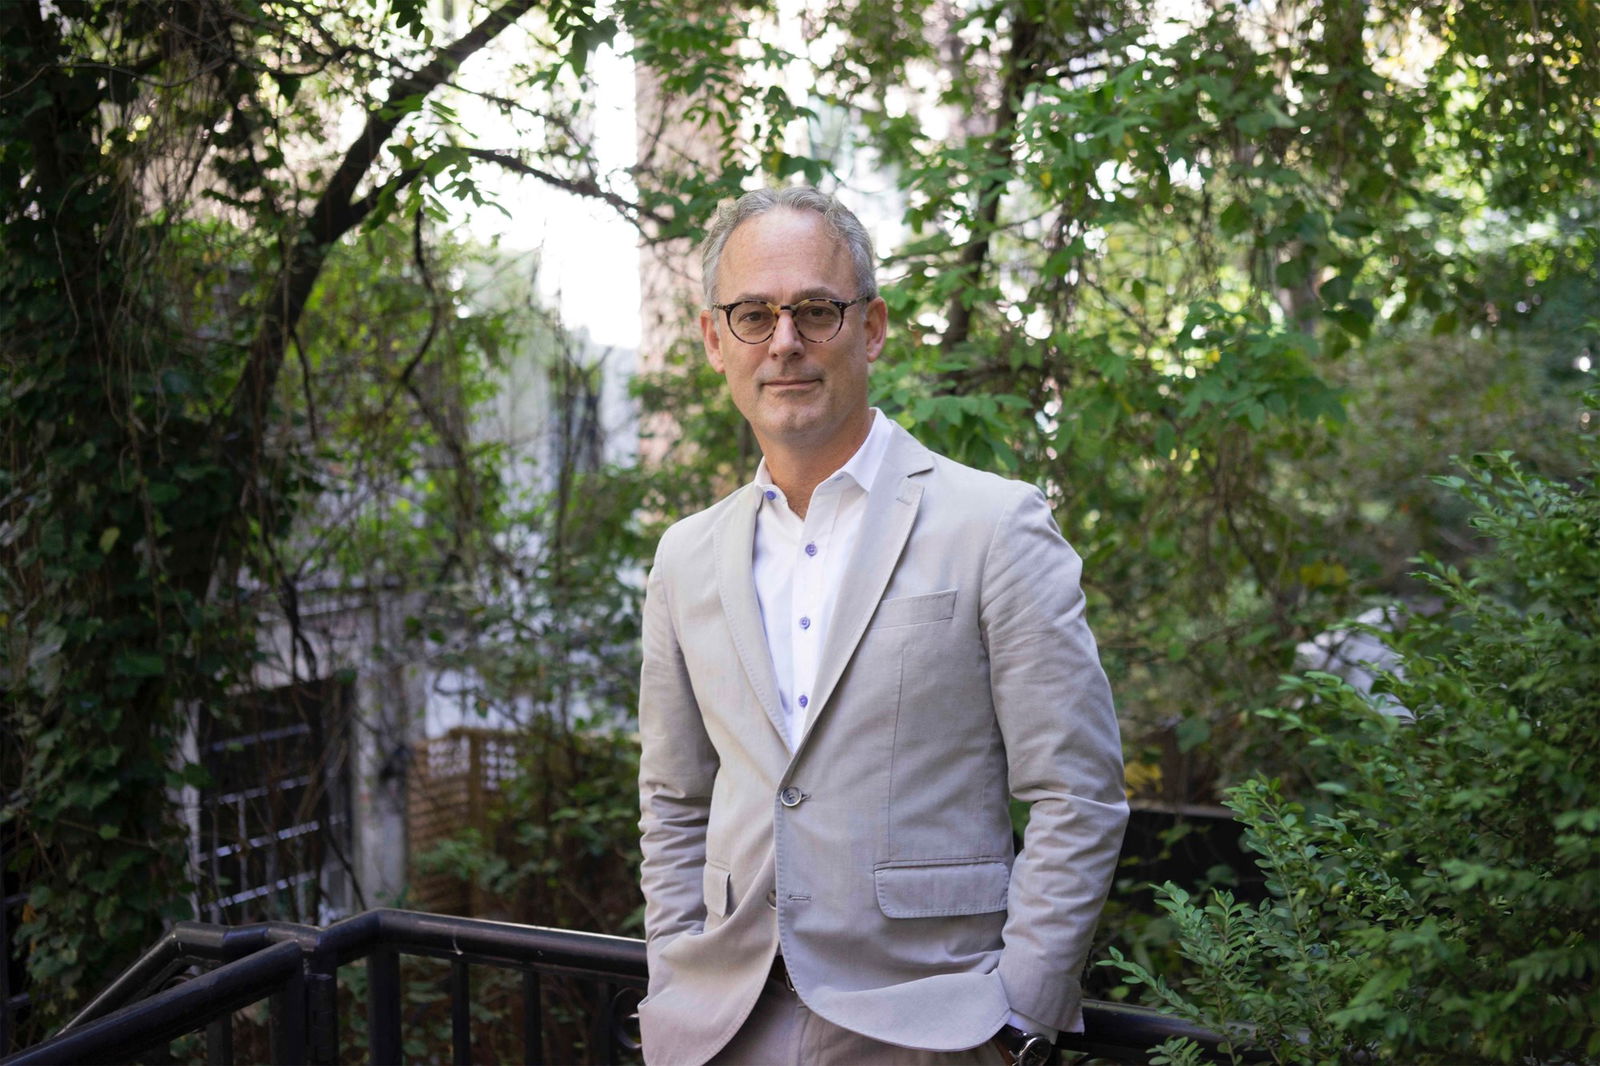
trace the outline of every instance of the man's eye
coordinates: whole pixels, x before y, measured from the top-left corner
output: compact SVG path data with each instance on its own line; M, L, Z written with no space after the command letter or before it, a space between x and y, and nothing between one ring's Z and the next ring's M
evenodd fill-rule
M746 305L735 309L735 317L740 324L755 325L765 323L771 319L771 311L763 306L752 306Z
M808 322L819 323L831 321L837 312L833 305L821 302L804 304L799 308L799 312Z

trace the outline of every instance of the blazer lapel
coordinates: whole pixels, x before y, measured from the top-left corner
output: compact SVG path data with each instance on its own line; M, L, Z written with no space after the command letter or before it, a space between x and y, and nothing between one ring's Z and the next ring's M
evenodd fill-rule
M767 644L752 572L753 541L760 496L751 485L746 487L714 531L716 580L723 609L742 665L764 711L781 738L787 738L772 660Z
M878 605L913 526L924 485L912 475L932 469L932 454L898 425L891 426L894 436L870 493L854 557L849 561L825 642L813 691L815 698L813 723L806 731L809 738L828 705L828 701Z

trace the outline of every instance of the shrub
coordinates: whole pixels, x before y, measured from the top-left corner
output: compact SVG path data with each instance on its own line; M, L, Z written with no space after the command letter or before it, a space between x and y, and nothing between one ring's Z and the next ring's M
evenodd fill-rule
M1462 570L1425 558L1419 576L1444 603L1437 612L1406 611L1397 633L1380 633L1402 662L1381 687L1415 714L1415 722L1381 714L1366 696L1330 674L1311 673L1286 681L1284 707L1259 713L1302 744L1321 782L1305 799L1291 799L1281 781L1258 777L1227 793L1269 884L1269 900L1243 905L1219 891L1200 902L1169 883L1160 893L1194 973L1172 985L1118 954L1110 964L1152 991L1171 1011L1231 1036L1237 1058L1249 1044L1281 1063L1368 1062L1442 1063L1585 1060L1600 1055L1600 602L1600 499L1594 479L1600 452L1593 437L1582 441L1588 475L1568 484L1529 472L1506 453L1476 458L1438 483L1466 498L1490 550ZM1198 1048L1173 1042L1161 1061L1198 1062Z

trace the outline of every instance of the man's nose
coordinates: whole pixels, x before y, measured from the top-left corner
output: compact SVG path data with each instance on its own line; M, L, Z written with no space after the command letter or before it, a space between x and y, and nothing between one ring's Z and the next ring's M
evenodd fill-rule
M789 310L780 310L777 315L773 333L769 340L769 354L775 357L784 357L799 354L803 351L803 340L795 324L793 312Z

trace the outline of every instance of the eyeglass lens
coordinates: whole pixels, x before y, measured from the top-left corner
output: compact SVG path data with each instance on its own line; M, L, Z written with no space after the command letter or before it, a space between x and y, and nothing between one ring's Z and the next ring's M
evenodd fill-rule
M814 343L821 343L832 339L842 327L843 313L835 304L826 300L814 299L801 302L793 306L792 314L795 327L803 338ZM768 304L756 301L745 301L730 308L729 321L736 338L747 343L758 343L769 338L776 329L777 315Z

